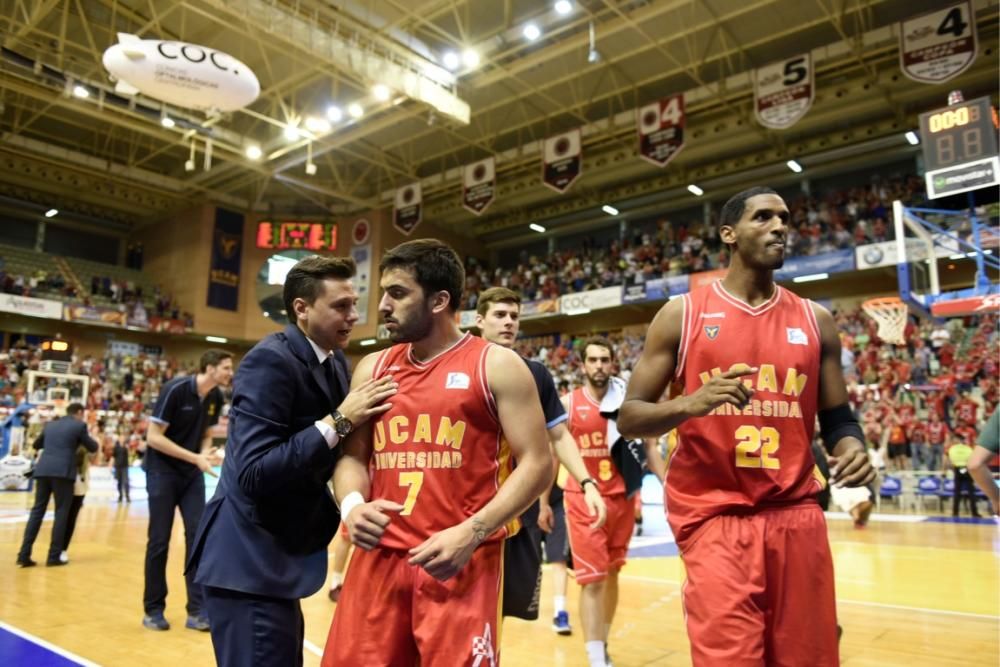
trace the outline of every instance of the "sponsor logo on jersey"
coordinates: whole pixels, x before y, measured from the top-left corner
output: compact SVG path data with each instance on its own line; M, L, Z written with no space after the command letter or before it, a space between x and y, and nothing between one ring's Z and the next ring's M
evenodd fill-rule
M491 667L495 667L496 661L492 643L492 634L490 624L486 622L482 636L474 636L472 642L472 647L473 667L484 667L488 665Z
M445 389L468 389L470 385L470 379L467 374L460 372L449 372L446 380Z
M720 325L710 325L704 327L705 332L710 340L715 340L719 333L720 329Z
M713 313L703 313L699 316L703 319L709 319L716 318L721 319L726 317L725 312L715 312Z
M787 340L789 344L802 345L808 345L808 339L802 328L786 327L787 335Z

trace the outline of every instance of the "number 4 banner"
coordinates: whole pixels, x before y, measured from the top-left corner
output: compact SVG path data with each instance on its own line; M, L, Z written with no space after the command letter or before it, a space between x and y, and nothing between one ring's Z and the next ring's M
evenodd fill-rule
M774 129L787 129L800 120L812 106L815 90L812 64L810 54L805 54L759 68L754 72L755 86L755 108L757 119L763 126Z
M975 21L970 2L964 2L947 8L925 14L902 22L900 33L900 62L904 75L916 81L926 83L938 83L946 81L966 70L976 58L977 42Z
M641 108L638 112L639 146L640 157L659 166L663 167L679 153L684 146L685 115L684 110L684 98L682 94L654 102Z

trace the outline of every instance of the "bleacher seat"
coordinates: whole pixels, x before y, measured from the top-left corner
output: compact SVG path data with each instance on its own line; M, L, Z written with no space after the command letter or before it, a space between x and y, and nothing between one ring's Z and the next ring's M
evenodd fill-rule
M928 497L936 499L939 503L939 510L943 504L942 496L940 495L942 487L941 480L936 476L928 476L920 478L917 485L916 494L918 504L918 508L921 512L923 508L923 498Z
M880 498L896 499L897 502L903 491L903 487L901 479L897 477L887 475L882 479L879 491Z

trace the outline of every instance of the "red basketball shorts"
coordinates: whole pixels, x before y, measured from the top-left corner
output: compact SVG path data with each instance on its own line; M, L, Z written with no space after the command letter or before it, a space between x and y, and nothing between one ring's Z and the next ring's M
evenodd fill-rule
M589 513L582 493L566 491L564 497L567 524L575 576L578 583L585 584L602 581L611 570L617 570L625 564L627 551L635 523L634 504L623 495L603 496L607 509L607 520L601 528L593 531L589 526L594 520Z
M751 515L721 515L705 521L680 550L688 574L682 592L687 627L694 667L836 667L839 663L833 568L824 516L817 504L763 510Z
M499 664L499 636L503 541L490 541L477 548L469 562L456 576L444 583L436 580L419 567L408 565L409 553L402 551L377 548L373 551L355 550L330 630L322 661L323 667L408 667L413 665L494 667Z

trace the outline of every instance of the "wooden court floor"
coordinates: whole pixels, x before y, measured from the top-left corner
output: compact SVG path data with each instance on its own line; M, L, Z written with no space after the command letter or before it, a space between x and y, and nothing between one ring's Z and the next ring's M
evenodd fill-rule
M830 520L830 536L836 563L839 620L846 630L841 645L842 664L853 667L998 666L1000 659L1000 532L996 526L928 522L904 523L875 521L865 531L855 531L847 521ZM174 628L161 634L144 629L140 624L146 520L145 501L119 507L107 498L89 498L81 513L68 567L19 569L14 564L30 499L26 493L0 493L0 620L100 666L195 667L214 665L209 635L184 629L182 562L183 544L179 516L175 527L168 570L169 590L167 615ZM691 665L679 597L683 568L676 555L632 559L623 571L619 609L609 645L616 667ZM551 632L551 574L544 574L541 621L506 620L502 636L503 664L509 667L585 667L582 635L577 627L571 637L558 637ZM334 608L323 591L303 602L307 635L306 665L317 665ZM34 559L43 560L52 523L46 520L35 546ZM572 620L579 624L577 586L571 580L569 595Z

